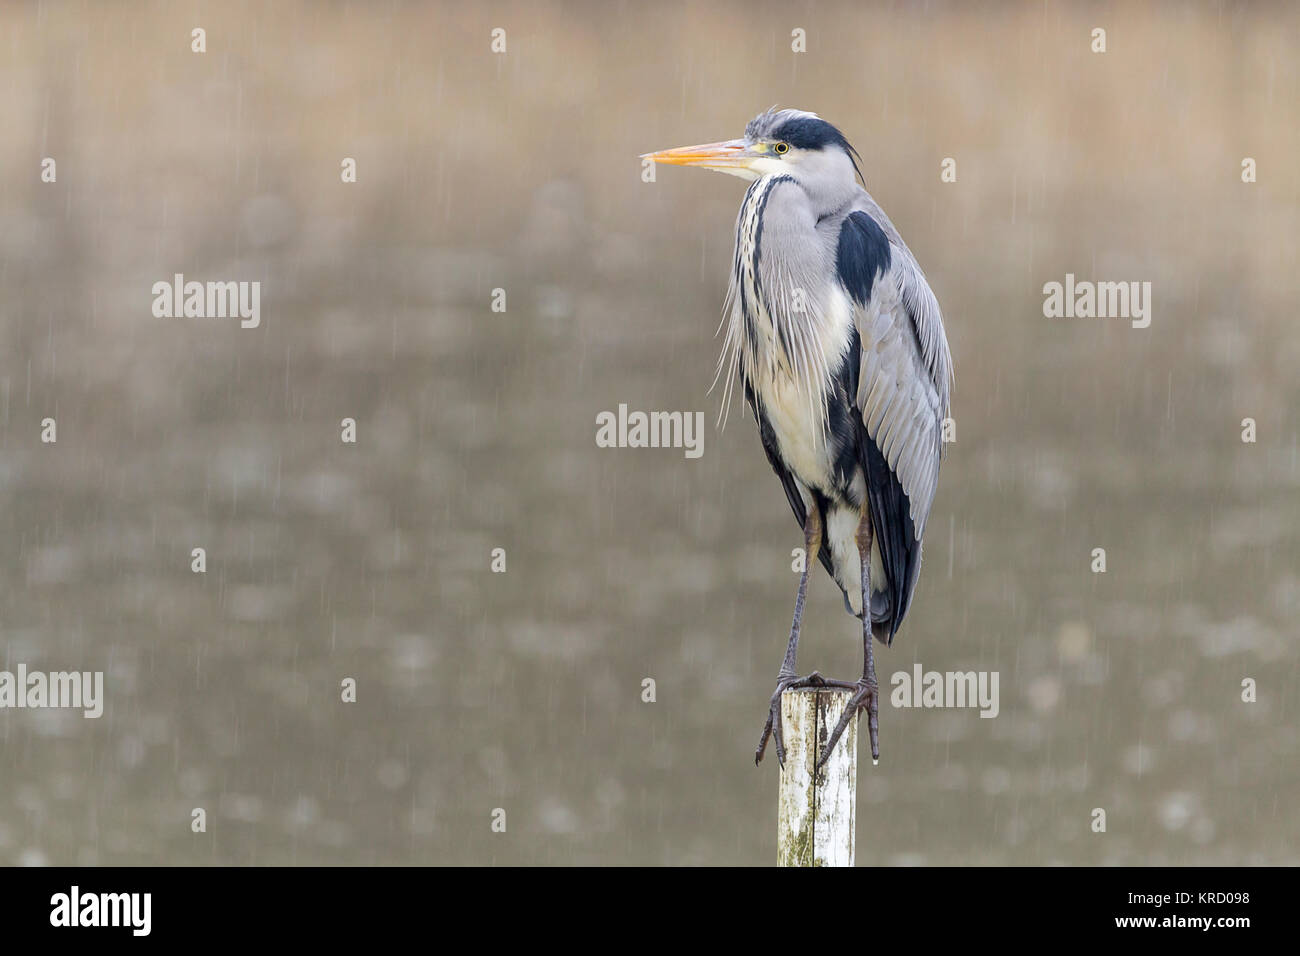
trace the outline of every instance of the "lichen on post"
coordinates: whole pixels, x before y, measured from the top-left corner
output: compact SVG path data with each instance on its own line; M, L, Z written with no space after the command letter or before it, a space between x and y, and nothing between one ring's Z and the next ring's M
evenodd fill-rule
M822 770L815 770L822 745L852 697L852 692L841 688L811 687L788 690L782 695L781 710L786 757L780 775L778 810L778 864L782 866L854 866L856 779L856 720L851 721Z

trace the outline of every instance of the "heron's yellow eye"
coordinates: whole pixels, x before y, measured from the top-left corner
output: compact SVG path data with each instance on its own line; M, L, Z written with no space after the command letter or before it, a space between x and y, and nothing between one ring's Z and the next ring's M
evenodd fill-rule
M790 145L785 142L779 142L775 144L774 149L777 154L786 154L790 149Z

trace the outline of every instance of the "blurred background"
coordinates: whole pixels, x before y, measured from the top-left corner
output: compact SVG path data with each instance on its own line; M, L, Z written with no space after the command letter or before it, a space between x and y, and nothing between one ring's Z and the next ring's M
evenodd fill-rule
M859 773L858 864L1231 864L1300 862L1298 385L1300 11L1275 4L680 3L676 4L44 3L0 7L0 670L104 670L105 713L0 711L0 862L15 864L772 864L778 768L751 761L788 632L800 532L740 406L720 432L712 380L741 181L672 168L643 183L639 153L740 135L748 118L774 104L818 111L860 150L867 183L919 258L943 308L955 363L956 442L948 446L914 610L878 670L999 670L1002 713L881 708L882 764ZM224 320L154 318L152 286L180 271L188 279L261 281L261 328ZM1043 318L1043 283L1079 278L1152 282L1153 321ZM595 415L618 408L704 411L705 451L597 448ZM861 664L856 624L822 571L813 577L800 667L852 678ZM358 443L340 442L342 418L357 419ZM192 548L207 549L207 574L190 572ZM343 157L356 158L357 183L340 183ZM40 442L43 418L57 419L57 444ZM40 182L42 158L57 160L57 183ZM1258 703L1240 701L1245 677L1259 681ZM343 678L357 679L357 703L340 702ZM1091 53L1093 27L1107 30L1107 53ZM1090 832L1094 807L1108 811L1106 834ZM489 571L493 548L506 549L507 573ZM207 810L207 833L190 832L193 808ZM939 181L944 157L957 160L957 182ZM1089 570L1096 547L1107 549L1107 574ZM190 52L193 28L205 28L207 53ZM1242 183L1242 158L1256 160L1258 182ZM1258 442L1241 442L1244 417L1257 421Z

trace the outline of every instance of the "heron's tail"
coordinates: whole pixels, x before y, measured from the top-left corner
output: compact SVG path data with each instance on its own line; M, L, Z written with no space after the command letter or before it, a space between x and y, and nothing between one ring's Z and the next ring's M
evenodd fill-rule
M871 597L872 629L873 637L887 645L891 644L892 628L892 612L889 606L889 597L887 592L873 590ZM843 589L846 612L860 621L863 613L854 611L847 591Z

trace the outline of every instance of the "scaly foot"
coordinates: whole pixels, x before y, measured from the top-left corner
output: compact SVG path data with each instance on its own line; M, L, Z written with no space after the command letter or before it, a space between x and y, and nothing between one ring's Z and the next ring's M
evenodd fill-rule
M815 671L806 677L785 673L779 674L776 688L770 700L769 712L755 756L756 766L762 760L769 737L773 738L779 763L784 766L785 750L783 742L781 714L781 696L788 689L839 687L857 691L858 685L827 679Z
M865 707L868 713L870 738L873 763L878 763L879 756L878 735L878 687L874 677L860 679L855 685L847 685L856 691L845 708L830 735L817 765L819 770L823 767L850 721Z

